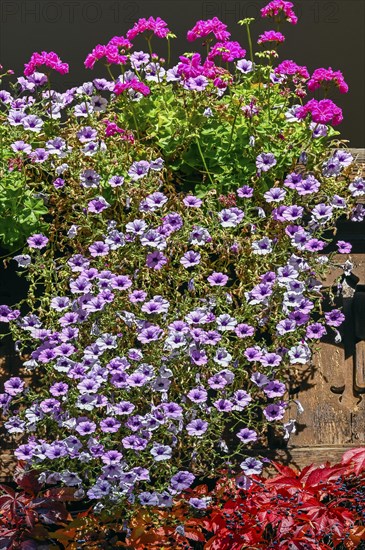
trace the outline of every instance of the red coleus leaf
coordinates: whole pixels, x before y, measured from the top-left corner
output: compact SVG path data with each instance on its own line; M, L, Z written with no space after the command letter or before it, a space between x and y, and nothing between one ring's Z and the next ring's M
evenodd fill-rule
M14 497L16 496L16 492L11 487L1 484L0 485L0 490L4 492L11 497L15 498Z
M294 489L302 489L302 484L297 476L293 476L279 475L272 479L266 480L265 485L268 487L275 487L276 489L285 488L289 490Z
M365 447L360 448L352 449L344 453L341 463L344 465L353 465L353 470L356 475L359 475L363 471L365 471Z
M39 475L34 471L30 471L25 473L21 469L20 472L15 475L14 478L18 485L25 491L34 495L38 493L42 489L42 484L38 480L37 476Z
M341 474L346 473L346 467L342 466L338 466L336 467L321 467L317 468L309 473L309 474L304 481L304 487L308 489L312 488L316 488L319 484L324 483L330 480L334 480L339 478Z
M271 464L278 472L286 477L291 477L296 478L299 474L299 472L289 467L278 463L272 460Z
M185 537L190 540L202 542L205 542L205 537L202 533L202 532L197 530L193 530L187 529L185 527L184 534L185 532Z

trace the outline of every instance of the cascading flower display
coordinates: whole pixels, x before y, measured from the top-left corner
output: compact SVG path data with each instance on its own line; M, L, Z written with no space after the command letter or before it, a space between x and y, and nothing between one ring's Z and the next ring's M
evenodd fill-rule
M260 37L262 64L254 63L218 18L199 21L188 33L189 42L203 37L207 42L207 55L187 51L173 68L152 52L134 51L130 41L145 31L147 40L173 37L162 18L139 19L124 37L113 37L106 46L97 45L84 62L91 70L99 60L105 64L111 79L97 78L61 93L50 88L50 76L34 72L39 59L35 56L26 78L18 79L17 94L0 90L0 122L7 132L0 169L45 199L49 226L28 231L24 251L13 258L30 283L27 299L18 306L0 305L0 321L9 324L18 348L28 357L23 367L38 374L41 384L36 387L15 376L6 381L0 401L8 433L22 435L14 456L36 470L43 481L73 488L75 498L93 500L97 511L106 506L171 506L174 495L191 487L200 476L214 474L228 464L246 476L261 474L265 461L247 456L247 449L265 445L267 426L284 436L295 430L295 418L285 424L288 402L287 390L293 373L311 361L313 351L322 335L339 337L344 316L334 301L321 310L325 293L320 280L331 264L331 256L319 255L331 240L328 233L343 214L361 221L365 213L355 202L365 193L363 177L350 175L354 158L334 138L338 133L331 127L342 120L341 110L328 98L301 103L297 100L329 79L340 83L340 74L314 73L310 79L307 69L287 59L273 67L275 48L285 38L277 31L268 31ZM272 1L261 14L296 22L290 2ZM339 254L352 251L348 242L337 241ZM50 57L55 69L60 68L58 57ZM248 48L253 45L248 24ZM34 102L34 89L41 100Z

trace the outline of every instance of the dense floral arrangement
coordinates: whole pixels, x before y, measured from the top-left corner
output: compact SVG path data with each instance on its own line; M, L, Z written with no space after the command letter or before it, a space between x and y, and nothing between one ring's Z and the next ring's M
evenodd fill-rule
M129 548L135 550L163 550L171 548L189 550L237 550L246 549L317 550L362 548L365 541L364 509L365 487L365 448L346 451L340 464L315 466L311 465L300 471L273 463L278 473L270 476L254 475L248 482L235 484L235 479L226 474L221 476L209 490L207 485L199 485L175 496L172 508L164 511L156 507L139 509L127 526L122 516L110 514L107 510L96 516L91 508L86 505L83 511L73 509L72 490L64 488L46 489L37 479L33 472L26 472L19 467L16 476L18 491L6 486L1 486L0 536L10 549L21 548L34 549L43 547L42 543L52 544L52 548L64 548L70 550L77 548Z
M364 193L364 179L353 175L353 156L334 138L343 113L326 95L334 87L348 91L341 72L319 68L311 77L306 69L290 60L277 62L279 44L285 39L279 31L266 31L257 41L262 50L253 56L250 19L239 22L247 29L249 57L217 18L198 22L188 33L188 40L205 39L207 59L195 52L181 56L178 64L171 68L151 50L154 36L169 41L174 37L163 20L153 17L139 20L125 37L113 37L107 45L97 45L84 61L88 69L103 61L110 75L60 93L51 88L52 70L64 74L69 68L54 52L35 53L11 92L1 89L1 177L12 178L44 203L48 214L33 223L48 223L48 228L28 235L26 248L14 258L29 281L28 297L18 307L0 306L0 320L9 324L18 349L27 359L24 364L42 383L28 385L19 377L9 378L0 397L7 432L24 436L14 455L39 471L39 481L75 488L75 498L93 500L96 511L137 505L171 508L174 496L228 465L241 472L241 482L262 472L264 460L247 455L246 447L263 447L268 424L287 438L295 428L295 418L286 418L286 384L310 359L319 339L327 333L341 339L338 329L345 317L331 298L323 311L324 293L319 279L330 268L332 255L318 255L332 239L336 220L342 216L362 221L365 209L355 201ZM262 16L297 23L291 3L275 0L263 9ZM143 33L150 52L135 51L131 42ZM325 99L304 101L308 92L323 87ZM338 252L349 253L352 245L338 240Z

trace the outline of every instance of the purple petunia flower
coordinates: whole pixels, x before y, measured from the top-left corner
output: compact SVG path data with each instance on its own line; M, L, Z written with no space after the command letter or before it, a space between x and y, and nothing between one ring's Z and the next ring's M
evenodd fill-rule
M149 253L146 258L146 265L151 269L158 270L162 269L163 266L167 264L168 261L165 255L158 251L154 251L154 252Z
M88 249L92 257L105 256L107 255L110 249L109 246L102 241L95 241L93 244L88 247Z
M112 417L107 417L100 422L100 428L102 432L107 433L117 433L121 425L121 423L114 418Z
M49 241L49 239L42 234L35 234L33 235L27 239L27 242L30 248L35 249L41 249L45 247Z
M23 381L18 377L11 377L11 378L7 380L4 384L4 389L7 394L13 397L23 392L24 388L24 381Z
M281 420L283 418L285 410L283 406L280 404L269 404L263 411L265 418L269 421Z
M276 161L275 156L271 153L262 153L257 156L256 161L256 166L259 171L266 172L276 165Z
M322 324L318 323L314 323L312 324L307 326L306 330L306 334L307 338L314 339L320 339L325 333L326 335L326 330L324 326Z
M332 311L328 312L325 313L325 317L327 325L337 327L341 325L344 321L345 320L345 316L341 311L337 309L333 309Z
M94 188L98 187L100 180L100 175L95 172L95 171L91 169L86 169L80 176L80 182L83 187L88 188Z
M206 390L202 387L198 387L190 390L187 395L190 400L195 403L203 403L207 401L208 395Z
M199 208L202 204L202 200L192 195L187 195L183 200L184 205L191 208Z
M150 452L156 462L159 462L164 460L168 460L171 458L172 454L172 448L169 446L156 443L155 442Z
M9 306L5 305L0 305L0 322L3 322L8 323L9 321L17 319L20 315L20 311L18 310L12 310ZM24 323L24 318L23 321Z
M171 478L170 485L172 492L177 493L183 491L191 486L195 479L195 476L191 473L187 471L180 471Z
M246 338L252 336L255 332L255 330L253 326L243 323L239 323L235 328L235 332L238 338Z
M286 389L285 384L277 380L272 380L274 381L270 381L267 385L266 384L263 390L267 397L271 398L280 397L285 393Z
M233 405L231 401L222 398L214 402L213 404L219 412L229 412L233 409Z
M127 449L131 449L137 451L141 451L145 449L148 443L148 440L134 435L133 435L122 438L122 443L123 447Z
M210 286L225 286L228 280L228 276L220 272L213 272L207 279L210 284Z
M247 457L240 465L241 469L243 470L246 475L260 475L262 471L263 465L261 461L256 459L253 457Z
M339 241L337 242L338 252L341 254L346 254L350 253L352 249L352 245L348 242L344 241Z
M150 168L150 164L148 161L142 160L143 161L139 161L133 162L133 163L128 171L128 174L134 182L142 178L146 175L147 175Z
M198 510L203 510L207 508L208 503L210 499L206 497L202 498L196 498L194 497L189 499L189 504L194 508Z
M187 269L194 266L199 264L200 263L201 255L197 252L190 250L185 253L179 262Z
M110 207L110 204L101 196L97 197L97 198L90 201L89 202L87 206L87 211L91 213L99 214L100 213L109 207Z
M140 333L138 334L137 338L141 343L146 344L150 343L151 342L159 340L161 337L163 332L161 328L157 325L151 325L146 328L142 329Z
M79 422L78 423L75 428L78 433L82 436L88 435L95 432L96 428L96 424L94 422L87 420L83 420Z
M245 429L242 429L236 434L239 439L244 443L254 442L257 441L258 437L256 431L247 428L243 428Z

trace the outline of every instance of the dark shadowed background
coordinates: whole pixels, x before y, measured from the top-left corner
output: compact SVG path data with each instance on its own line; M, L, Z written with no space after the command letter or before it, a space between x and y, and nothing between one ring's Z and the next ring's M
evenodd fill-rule
M239 41L243 47L248 48L244 29L237 25L238 20L247 17L259 17L259 11L268 1L250 0L223 1L209 0L0 0L0 62L4 67L13 69L18 76L34 51L52 50L59 54L62 60L70 64L70 74L54 79L55 88L62 89L79 84L83 81L107 75L104 67L100 64L92 71L85 71L82 64L86 56L97 43L105 44L113 35L123 35L139 17L159 16L166 20L170 29L178 36L172 43L172 61L176 62L182 53L195 50L199 44L186 42L186 33L198 19L205 19L217 16L228 25L233 39ZM365 0L294 0L295 11L299 17L298 25L285 24L281 30L287 38L280 50L280 59L292 59L301 65L306 65L310 71L322 67L342 70L351 90L347 95L336 94L332 99L344 110L344 122L338 127L344 139L349 139L351 147L365 147ZM251 27L255 41L259 33L272 28L271 19L261 19ZM153 43L156 52L166 57L166 42L156 38ZM145 41L139 36L134 42L136 49L147 49Z

